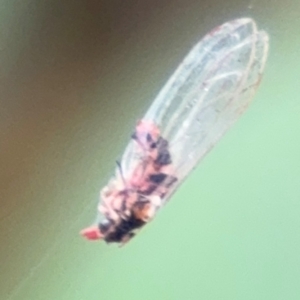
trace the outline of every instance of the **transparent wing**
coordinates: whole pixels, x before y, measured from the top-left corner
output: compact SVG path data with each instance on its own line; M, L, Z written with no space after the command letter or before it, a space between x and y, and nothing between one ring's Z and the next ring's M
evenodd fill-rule
M190 52L160 92L147 112L143 119L152 121L160 127L162 137L168 140L176 177L179 179L177 184L172 187L168 194L170 195L196 165L247 108L260 82L268 52L268 35L262 31L258 31L255 22L251 19L245 18L229 22L215 29L205 36ZM122 166L125 176L129 176L134 164L138 163L139 156L132 141L128 146L122 158Z

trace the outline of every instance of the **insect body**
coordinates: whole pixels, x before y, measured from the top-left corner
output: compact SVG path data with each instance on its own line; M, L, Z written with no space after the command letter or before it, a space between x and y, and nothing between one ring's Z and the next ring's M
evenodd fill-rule
M117 165L115 175L100 193L99 214L99 220L96 224L81 231L82 235L90 240L103 239L107 242L125 243L134 236L137 230L154 218L160 207L164 205L180 184L204 156L216 143L247 108L260 82L268 52L268 37L266 32L258 31L254 20L245 18L226 23L213 30L200 41L190 52L161 91L143 118L137 124L134 132L121 160Z
M138 156L137 163L133 168L128 180L122 175L122 166L118 163L121 180L117 179L112 179L110 183L101 192L101 202L99 206L99 211L105 217L98 225L90 227L81 232L87 239L97 239L102 238L109 242L119 242L123 243L135 235L134 231L142 226L153 218L156 212L161 206L168 189L178 180L173 174L171 156L168 147L168 142L161 136L158 128L154 123L141 120L137 125L134 133L132 139L136 147L135 152Z

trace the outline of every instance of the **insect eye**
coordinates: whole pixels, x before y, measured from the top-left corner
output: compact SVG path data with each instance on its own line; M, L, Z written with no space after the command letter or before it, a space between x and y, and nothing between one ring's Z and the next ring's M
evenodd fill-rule
M103 233L103 234L107 232L112 224L113 223L109 220L107 219L105 219L101 221L99 225L99 230L100 228L101 233Z

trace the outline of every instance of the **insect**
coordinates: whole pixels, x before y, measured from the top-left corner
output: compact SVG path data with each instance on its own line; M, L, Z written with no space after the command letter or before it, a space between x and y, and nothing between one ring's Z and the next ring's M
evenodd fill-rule
M201 160L247 108L260 83L268 53L268 35L263 31L258 31L256 24L252 19L242 18L224 24L216 28L209 33L192 49L160 92L149 109L141 120L137 122L135 130L116 169L114 176L100 192L100 200L98 208L99 218L95 224L81 231L81 235L90 240L104 239L108 244L113 242L123 244L132 238L138 230L154 218L158 210L167 202L178 187Z

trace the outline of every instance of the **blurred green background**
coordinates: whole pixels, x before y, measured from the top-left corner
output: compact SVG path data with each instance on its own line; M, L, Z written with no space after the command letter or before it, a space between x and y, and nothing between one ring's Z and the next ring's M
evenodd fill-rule
M91 1L0 0L0 201L0 299L17 300L70 299L74 300L119 299L171 300L222 299L238 300L300 299L300 143L299 139L300 125L300 62L300 2L296 0L227 0L197 0ZM157 93L191 47L209 30L229 20L250 15L271 37L270 54L262 84L250 109L194 172L152 223L125 247L87 242L78 235L77 231L94 221L99 190L113 173L115 159L120 156L137 119L143 115Z

